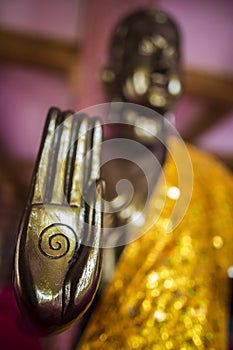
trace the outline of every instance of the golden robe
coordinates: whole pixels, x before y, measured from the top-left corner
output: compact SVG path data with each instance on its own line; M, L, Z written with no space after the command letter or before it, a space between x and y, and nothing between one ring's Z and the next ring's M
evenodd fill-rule
M192 147L188 147L194 174L193 181L192 198L182 219L170 233L166 229L171 219L171 213L179 195L179 188L177 172L177 167L172 158L168 157L164 169L166 184L166 194L165 203L157 221L153 222L153 216L159 205L159 183L151 199L146 227L142 229L145 233L138 239L126 246L118 264L114 278L102 296L91 318L78 349L84 350L95 349L131 349L162 350L171 349L178 350L200 349L223 350L227 349L229 307L230 303L230 285L227 271L233 262L233 179L231 174L220 164L211 157L200 152Z

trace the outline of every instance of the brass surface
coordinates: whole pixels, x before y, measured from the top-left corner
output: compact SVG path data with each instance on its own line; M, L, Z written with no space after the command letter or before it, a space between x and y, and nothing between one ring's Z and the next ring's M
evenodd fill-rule
M98 119L94 118L89 119L86 115L75 115L71 112L62 112L52 107L48 115L37 163L35 169L27 203L21 222L17 244L15 258L14 284L18 303L23 314L27 316L38 333L45 334L59 331L84 313L91 303L98 287L101 271L101 237L102 215L101 211L102 183L99 179L99 164L102 136L102 128Z

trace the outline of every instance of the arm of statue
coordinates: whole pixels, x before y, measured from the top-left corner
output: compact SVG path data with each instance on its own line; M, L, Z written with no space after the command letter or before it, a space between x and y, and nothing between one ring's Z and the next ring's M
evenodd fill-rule
M101 271L101 230L102 212L101 208L102 188L102 183L99 179L99 165L102 137L102 128L99 120L95 118L89 118L85 115L75 115L71 112L63 112L53 107L49 112L34 173L27 204L22 218L16 247L15 260L14 283L17 300L22 313L30 320L30 324L36 327L40 334L48 334L62 330L75 319L82 316L91 303L98 287Z

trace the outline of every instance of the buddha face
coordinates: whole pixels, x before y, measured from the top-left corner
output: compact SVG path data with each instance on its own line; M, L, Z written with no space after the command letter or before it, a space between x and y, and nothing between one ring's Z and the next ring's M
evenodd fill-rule
M149 107L163 114L172 108L181 94L182 89L180 63L179 40L179 34L176 26L172 20L163 12L153 9L139 10L126 18L118 24L114 32L110 43L109 62L109 66L103 69L102 76L108 94L111 100L130 102L135 103Z

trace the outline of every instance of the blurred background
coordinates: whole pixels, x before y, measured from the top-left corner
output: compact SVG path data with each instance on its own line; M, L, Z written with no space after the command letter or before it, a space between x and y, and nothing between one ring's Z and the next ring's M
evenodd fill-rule
M183 41L183 58L185 86L185 94L175 110L177 128L183 138L220 157L228 166L233 167L233 141L232 137L233 125L233 48L231 36L233 32L233 2L229 0L212 0L189 2L182 0L149 0L39 0L0 0L0 131L2 152L15 163L20 165L21 171L35 159L46 114L50 106L55 106L77 110L106 100L99 78L99 70L107 61L107 48L110 35L116 23L124 15L141 6L156 6L167 11L176 21L180 27Z
M166 10L174 19L181 29L185 89L184 94L174 111L176 118L176 127L185 140L212 154L226 164L229 169L233 169L233 48L232 40L233 28L233 0L198 0L194 1L178 0L49 0L0 0L0 203L0 250L4 252L0 257L0 284L9 278L11 269L5 262L11 260L19 218L22 212L28 186L38 149L47 111L51 106L78 111L83 108L107 101L100 79L100 68L107 63L108 43L112 31L120 18L139 7L152 6Z

